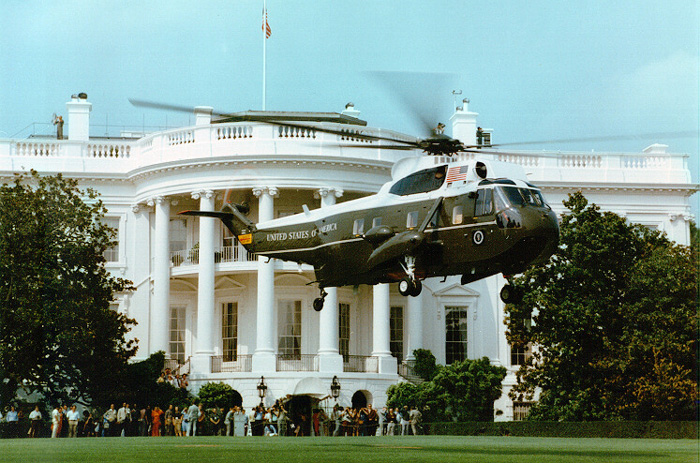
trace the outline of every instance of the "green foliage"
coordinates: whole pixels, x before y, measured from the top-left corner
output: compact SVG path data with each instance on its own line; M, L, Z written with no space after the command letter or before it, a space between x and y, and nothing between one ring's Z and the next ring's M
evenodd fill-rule
M439 366L437 365L435 357L430 350L424 349L417 349L412 352L415 358L415 362L413 368L414 373L426 381L431 381L439 371Z
M492 365L487 357L476 360L464 360L442 368L432 380L421 385L421 400L427 411L426 418L435 421L493 421L494 414L493 405L494 401L500 397L502 392L502 382L506 375L507 371L505 367Z
M190 405L192 396L186 389L173 387L169 382L158 383L158 378L163 370L165 357L164 352L158 351L142 361L127 364L121 374L112 376L109 384L94 396L93 404L107 410L111 403L120 404L125 402L142 406L157 406L164 410L171 404L179 406Z
M199 391L198 397L205 409L216 407L223 408L227 410L238 402L240 402L240 396L231 386L222 382L208 382L201 387Z
M504 367L491 365L488 357L476 360L466 360L439 368L437 373L431 380L418 385L410 383L401 383L391 386L387 391L387 406L394 407L415 406L423 411L424 420L433 421L493 421L493 402L500 397L502 390L501 384L507 372Z
M106 210L94 191L79 191L76 181L58 176L41 177L33 171L31 175L16 175L14 183L0 187L0 366L4 379L3 394L13 394L19 385L30 391L41 391L52 401L87 401L107 384L115 374L119 374L136 350L136 342L125 340L125 336L135 322L109 308L115 294L131 290L131 282L110 275L105 269L103 253L114 244L114 231L102 222Z
M696 299L697 269L690 248L671 243L662 234L639 225L627 224L625 219L609 212L602 212L579 193L570 195L565 204L571 212L562 218L559 248L546 266L529 270L513 282L526 292L521 304L507 304L508 339L514 347L523 347L532 342L537 347L529 364L523 365L518 373L519 383L510 393L513 398L532 397L536 387L541 389L540 399L530 412L529 419L558 421L605 420L686 420L694 418L694 402L697 397L696 329L698 304Z
M387 391L387 407L403 409L404 407L421 406L419 394L421 389L417 384L408 382L402 382L390 386Z

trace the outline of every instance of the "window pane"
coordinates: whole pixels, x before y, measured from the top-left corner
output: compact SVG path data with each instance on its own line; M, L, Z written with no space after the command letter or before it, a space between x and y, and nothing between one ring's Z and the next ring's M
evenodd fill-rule
M237 315L238 313L237 302L229 302L222 305L222 325L223 357L223 361L235 361L237 357Z
M346 303L339 303L339 352L346 360L349 354L350 326L350 305Z
M392 354L399 362L403 362L403 355L404 347L403 343L404 337L403 333L404 329L403 306L394 306L390 308L390 350Z
M467 356L467 308L458 306L456 307L445 307L446 315L445 319L446 327L446 362L448 365L458 361L466 360Z
M186 307L171 307L170 314L170 330L169 337L170 341L169 346L171 359L172 358L182 364L185 360L185 323Z
M301 321L301 300L280 300L278 303L278 318L279 322L278 331L279 335L278 342L278 352L280 355L293 356L301 356L301 334L302 330Z

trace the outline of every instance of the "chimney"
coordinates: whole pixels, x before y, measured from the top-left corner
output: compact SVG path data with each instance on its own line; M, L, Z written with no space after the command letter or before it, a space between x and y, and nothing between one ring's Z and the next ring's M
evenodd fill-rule
M207 106L198 106L194 108L195 118L195 126L207 125L211 124L213 111L213 107Z
M465 146L475 146L477 143L476 137L477 125L477 119L478 113L470 112L468 108L469 99L465 98L463 101L463 106L456 108L454 113L449 120L452 122L452 137L460 140Z
M86 93L71 95L71 101L67 102L66 105L68 112L68 139L74 141L89 141L90 113L93 105L88 102Z
M361 111L356 110L353 103L351 102L350 102L346 104L345 109L340 113L354 118L359 118L360 112Z

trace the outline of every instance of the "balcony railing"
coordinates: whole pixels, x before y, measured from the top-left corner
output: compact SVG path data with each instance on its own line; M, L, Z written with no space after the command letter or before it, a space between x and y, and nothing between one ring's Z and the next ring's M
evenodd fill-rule
M317 356L313 354L277 354L276 369L278 371L317 371L318 367Z
M343 372L355 372L378 373L378 358L370 356L348 355L343 355Z
M231 372L248 372L252 371L252 355L243 355L239 354L230 360L225 360L223 355L211 356L211 367L212 373Z
M244 247L240 246L230 246L224 247L214 252L214 259L215 263L241 263L257 261L257 256L246 251ZM171 261L174 267L193 265L199 265L199 248L193 248L191 249L171 252Z

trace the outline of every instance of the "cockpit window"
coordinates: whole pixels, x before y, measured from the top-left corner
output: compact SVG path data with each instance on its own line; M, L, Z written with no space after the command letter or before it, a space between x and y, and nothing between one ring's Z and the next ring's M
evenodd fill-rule
M489 215L493 214L493 190L489 188L490 189L477 189L477 195L475 205L475 211L474 216L480 216Z
M505 187L499 187L498 190L502 195L502 199L509 205L515 205L520 206L531 205L541 207L548 207L539 191L525 188Z
M445 183L446 166L443 165L438 167L424 170L414 173L400 180L393 185L389 191L390 193L403 196L408 195L433 191L441 187Z

